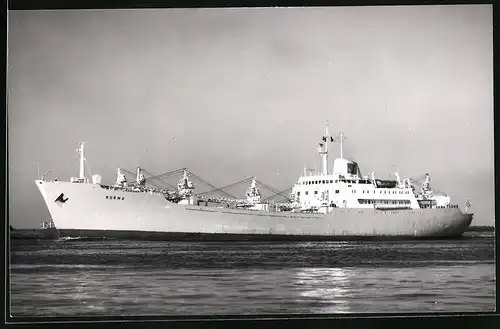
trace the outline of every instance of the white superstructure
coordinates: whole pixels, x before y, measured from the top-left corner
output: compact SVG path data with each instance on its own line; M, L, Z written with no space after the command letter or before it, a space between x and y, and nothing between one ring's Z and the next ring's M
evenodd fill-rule
M396 180L381 180L375 178L375 173L371 172L371 178L362 175L358 164L343 157L343 146L344 134L340 133L339 138L341 153L339 158L335 159L332 172L328 169L328 143L336 141L329 133L327 124L325 134L318 146L318 152L322 157L322 171L318 173L306 170L295 185L292 191L292 197L302 210L310 210L328 213L334 208L354 208L365 209L369 208L392 209L414 209L444 207L450 206L450 198L446 195L438 194L430 189L430 177L427 173L424 181L421 192L415 192L415 187L409 177L401 181L398 171L394 173Z

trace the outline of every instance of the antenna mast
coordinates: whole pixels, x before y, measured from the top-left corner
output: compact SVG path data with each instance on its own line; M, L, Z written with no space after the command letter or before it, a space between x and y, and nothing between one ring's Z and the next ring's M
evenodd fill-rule
M85 166L84 147L84 143L83 141L80 145L80 148L77 150L80 154L80 173L79 178L83 180L85 179L85 171L84 173Z

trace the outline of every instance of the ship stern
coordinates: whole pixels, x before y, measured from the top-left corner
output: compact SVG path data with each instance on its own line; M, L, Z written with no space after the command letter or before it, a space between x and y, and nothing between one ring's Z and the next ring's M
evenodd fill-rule
M452 224L442 231L437 233L437 235L447 238L459 238L467 231L471 224L473 219L473 214L465 213L458 211L455 218L453 220Z

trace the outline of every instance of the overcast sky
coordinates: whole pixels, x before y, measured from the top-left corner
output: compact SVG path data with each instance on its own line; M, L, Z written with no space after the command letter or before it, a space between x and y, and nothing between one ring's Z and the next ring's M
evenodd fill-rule
M418 177L429 171L434 187L449 194L462 209L469 195L476 225L493 225L494 205L493 147L493 54L491 6L347 7L309 8L30 11L8 12L8 93L10 214L13 227L38 227L41 220L49 220L48 211L33 181L37 176L37 161L41 163L41 172L52 170L53 177L64 179L78 175L78 143L85 140L90 171L103 175L104 183L113 183L117 166L133 170L138 164L154 174L185 167L217 186L223 186L253 175L276 189L286 189L295 183L305 166L320 169L320 159L316 147L328 119L332 133L345 132L344 156L357 160L364 175L374 171L379 178L389 178L396 165L402 177ZM331 158L339 156L339 146L333 144Z

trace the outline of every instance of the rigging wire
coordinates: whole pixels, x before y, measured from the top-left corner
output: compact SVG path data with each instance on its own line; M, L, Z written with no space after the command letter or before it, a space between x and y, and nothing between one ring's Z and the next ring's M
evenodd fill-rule
M197 194L200 195L202 195L219 191L226 189L232 188L238 185L249 182L250 181L254 178L252 177L254 176L250 177L232 184L228 185L212 190Z
M283 197L284 196L280 194L283 193L284 193L290 190L292 190L292 187L291 187L287 189L279 192L280 193L276 193L262 200L263 201L267 201L277 196L278 196L278 195Z
M151 176L152 177L148 177L148 179L159 179L164 177L165 176L171 176L182 172L187 169L186 168L182 168L168 172L161 174L157 175L153 175L149 173L144 169L141 168L143 172L144 172Z
M176 187L156 177L163 176L161 175L157 175L155 176L150 173L144 169L142 167L141 170L145 173L151 177L146 177L146 182L148 182L148 180L154 180L161 183L162 184L169 187L171 189L176 190ZM184 169L179 169L175 171L173 171L170 173L176 172Z
M191 172L189 172L190 176L194 178L200 182L211 187L212 188L216 190L218 190L218 188L204 180L199 177L195 174ZM234 199L238 199L236 197L226 192L221 190L221 192L230 197Z
M274 193L276 193L276 195L279 195L283 197L288 199L288 197L280 193L282 193L288 190L288 189L284 191L278 191L275 189L270 187L265 184L264 185L261 181L257 181L258 184L263 187Z
M167 183L160 180L155 180L157 181L155 185L154 182L147 181L149 180L147 179L146 178L146 183L148 183L153 186L159 188L166 189L174 189L175 191L175 187ZM132 172L126 169L121 168L122 171L132 176L133 177L135 177L135 174ZM167 187L168 185L168 188Z

